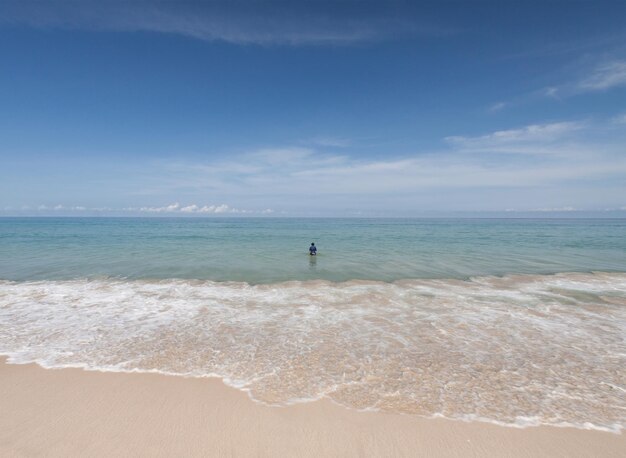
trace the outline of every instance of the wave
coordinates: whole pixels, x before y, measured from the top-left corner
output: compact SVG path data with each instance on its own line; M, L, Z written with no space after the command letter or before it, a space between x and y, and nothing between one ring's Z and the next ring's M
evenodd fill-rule
M255 285L239 282L218 282L174 279L166 280L81 279L65 281L0 281L0 353L8 355L12 363L36 362L45 367L80 367L91 370L156 372L193 377L218 376L230 385L246 391L256 401L278 406L326 397L351 408L493 422L513 426L544 424L619 431L624 427L626 407L626 274L596 272L473 278L469 280L405 280L389 283L370 281L329 282L317 280Z

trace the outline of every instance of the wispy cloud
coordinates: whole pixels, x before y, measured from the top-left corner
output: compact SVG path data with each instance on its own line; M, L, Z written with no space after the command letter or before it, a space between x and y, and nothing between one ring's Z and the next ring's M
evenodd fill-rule
M58 204L53 206L43 205L39 205L35 208L39 211L52 211L77 212L81 212L87 210L87 208L83 206L75 206ZM27 209L31 209L28 206Z
M578 87L583 91L598 91L607 90L615 87L626 86L626 61L614 61L605 63L595 68L591 74L578 83Z
M268 164L274 166L280 165L284 166L295 163L299 163L309 157L313 155L314 151L308 148L294 147L289 147L287 148L267 148L245 154L245 158L253 163L260 164Z
M588 201L582 202L565 191L573 183L600 183L598 190L616 183L608 195L620 188L619 178L626 174L626 158L618 142L611 144L595 142L585 138L601 128L588 121L563 121L543 124L536 124L474 136L453 136L446 139L447 148L441 150L399 157L391 155L386 159L377 160L330 154L318 149L297 147L267 148L249 152L225 162L172 164L159 174L164 195L173 195L194 188L199 195L206 193L225 195L237 202L258 199L271 202L273 206L291 211L316 205L329 209L347 202L368 200L367 209L373 206L373 201L405 199L409 196L422 205L445 205L447 210L459 209L459 199L479 193L486 189L499 190L490 196L488 203L494 209L508 208L506 196L515 196L518 202L526 200L529 190L547 188L564 191L535 199L522 206L527 211L542 208L588 207ZM442 201L450 193L458 197ZM600 205L617 205L611 201Z
M505 102L497 102L488 107L488 111L491 113L495 113L503 110L507 105Z
M314 137L307 140L303 141L303 143L315 146L323 147L327 147L346 148L352 146L353 142L349 139L336 137L326 136L317 136L319 137Z
M535 124L513 129L497 131L484 135L475 137L459 136L452 136L444 138L447 142L459 150L464 151L474 151L531 154L542 154L561 153L561 149L553 147L553 143L560 140L584 128L586 124L580 121L572 122L568 121L543 124Z
M587 70L582 72L578 79L565 82L561 84L551 85L540 90L539 93L546 97L558 99L570 97L581 94L587 93L607 91L613 89L626 86L626 61L618 59L614 59L599 63Z
M142 164L141 178L129 185L120 198L146 203L127 207L126 200L117 208L108 201L109 208L79 202L73 205L46 204L39 211L35 204L25 211L37 214L108 214L162 216L242 215L291 214L345 215L359 212L387 212L445 210L499 210L514 208L518 211L565 211L570 207L578 209L618 208L624 205L626 163L624 130L613 125L611 118L600 122L592 120L539 123L475 135L452 136L445 139L440 149L400 155L391 152L386 156L368 157L334 153L334 148L291 146L263 148L205 161L175 160ZM2 202L19 209L21 202ZM611 129L612 135L606 136L607 129Z
M545 88L540 91L543 96L551 98L558 98L560 94L560 88L555 86L551 86Z
M626 125L626 113L623 113L612 118L612 120L611 120L613 124L622 125Z
M539 42L526 42L529 49L506 56L508 59L531 58L542 58L552 56L561 56L572 55L576 56L585 55L591 55L605 52L608 50L623 49L626 38L626 34L621 30L613 30L607 29L598 35L578 34L575 38L569 37L564 40L552 40L549 42L542 40Z
M101 214L126 215L182 215L247 215L251 216L260 215L269 215L274 213L274 210L270 208L259 210L254 210L235 208L226 204L212 205L199 205L195 204L183 205L177 202L171 204L159 206L125 207L121 208L107 207L93 207L57 204L58 205L47 205L43 204L34 206L26 205L22 206L18 209L11 206L4 207L4 212L14 213L17 211L21 213L47 215L51 214L68 215Z
M556 100L564 100L569 98L586 94L600 93L626 87L626 60L615 58L597 62L592 65L586 64L570 64L567 69L567 75L573 75L551 84L491 105L486 110L491 113L496 113L506 108L519 107L532 102L543 101L547 99Z
M537 208L530 211L541 212L572 212L577 211L577 209L571 206L564 206L566 207L546 208Z
M181 214L263 214L272 213L274 210L268 209L259 211L245 210L233 208L226 204L214 205L208 205L200 206L196 204L192 204L183 206L177 202L169 205L158 207L153 207L127 208L123 211L144 213Z
M431 36L445 35L453 32L448 28L425 24L420 25L415 18L407 18L393 9L380 6L374 12L367 10L376 4L365 5L360 2L342 2L339 8L329 8L328 4L317 2L248 2L226 1L193 2L185 1L177 2L138 0L115 1L69 0L44 2L27 0L14 1L2 2L6 7L0 22L24 23L38 27L70 28L104 30L155 32L177 34L207 41L221 41L239 44L260 44L264 45L281 44L297 45L316 44L346 44L384 39L390 36L407 33Z

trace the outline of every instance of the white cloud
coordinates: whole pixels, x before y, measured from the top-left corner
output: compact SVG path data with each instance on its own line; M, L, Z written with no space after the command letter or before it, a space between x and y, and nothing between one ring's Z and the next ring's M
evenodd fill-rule
M328 154L313 148L292 147L266 148L230 156L227 160L216 160L199 163L181 162L147 164L134 195L149 195L152 202L163 202L163 205L141 206L105 210L110 213L187 216L218 215L262 215L291 213L314 211L318 214L356 214L359 210L388 211L410 208L454 210L501 209L508 208L565 211L569 208L617 208L624 203L615 200L625 193L626 159L621 129L613 129L613 135L606 136L606 123L565 121L549 123L539 123L472 136L447 137L443 150L402 156L394 155L371 158ZM97 212L95 208L84 207L86 212ZM210 204L206 201L233 203ZM41 208L49 212L55 206ZM64 205L66 213L72 207Z
M166 206L158 207L142 207L138 209L140 212L155 213L170 213L174 212L179 211L181 207L179 203L175 203Z
M44 204L36 206L37 211L53 211L57 212L66 211L74 212L75 211L84 211L88 209L83 206L69 206L58 204L53 206L49 206ZM22 208L25 210L29 210L31 206L27 206Z
M305 184L304 189L316 189L316 194L350 193L354 194L373 195L380 193L393 193L416 192L429 189L443 189L500 188L538 186L557 183L562 180L589 179L626 173L626 160L614 164L606 163L595 164L591 163L565 165L561 163L549 165L545 164L525 165L514 163L493 165L477 162L464 162L434 155L432 156L401 161L358 164L351 164L345 167L310 170L300 172L293 177ZM286 189L290 185L282 185L281 189Z
M560 89L557 87L548 87L543 89L543 94L547 97L553 98L557 98L559 94Z
M325 136L317 136L319 137L314 137L303 142L310 144L321 147L330 147L345 148L351 146L352 142L348 139L335 137Z
M234 208L226 204L214 205L206 205L202 206L195 204L193 204L182 206L178 203L174 203L166 206L156 207L145 207L135 208L131 207L122 209L122 211L128 212L151 213L176 214L259 214L273 213L273 210L269 209L257 211Z
M530 211L541 212L570 212L577 211L577 209L571 206L564 206L566 207L546 208L537 208Z
M389 36L407 33L429 36L444 36L455 32L451 29L427 24L420 25L415 18L407 18L390 8L381 8L379 15L370 15L357 3L347 3L343 9L327 8L317 2L235 2L231 1L179 2L140 0L110 1L86 0L66 0L58 2L44 2L23 0L10 3L6 7L0 20L15 23L25 23L37 27L125 31L144 31L176 34L207 41L222 41L238 44L259 44L263 45L280 44L296 45L317 44L346 44L384 39Z
M228 205L223 204L219 206L217 206L214 210L213 209L214 213L238 213L239 211L240 210L228 208Z
M193 204L185 207L183 207L179 210L184 213L193 213L198 211L199 209L199 207L197 205Z
M488 112L495 113L503 110L507 105L505 102L498 102L493 104L488 108Z
M460 136L453 136L444 138L447 142L459 150L488 152L492 151L527 154L540 154L561 153L560 149L545 147L587 126L584 122L556 122L554 123L529 125L521 128L497 131L489 134L474 137Z
M578 85L581 90L586 91L601 91L620 86L626 86L626 61L614 61L605 63L596 67L592 73L581 81Z
M70 206L60 204L52 206L43 204L35 207L27 206L22 206L20 210L30 212L34 210L40 213L47 214L51 212L62 214L74 213L103 214L165 214L169 215L182 214L188 215L193 214L200 215L205 214L230 214L255 215L265 215L274 213L274 210L270 208L259 210L253 210L233 208L226 204L201 206L196 204L192 204L184 206L178 203L157 207L152 206L115 208L107 207L98 207ZM2 211L9 212L15 209L10 206L6 206Z
M286 165L299 162L309 157L313 154L313 150L307 148L291 147L289 148L272 148L262 149L245 155L246 159L263 163L274 165Z
M615 124L621 125L626 124L626 113L613 117L611 121L614 125Z
M565 82L562 84L550 86L538 91L538 94L548 98L559 99L586 93L605 91L626 85L626 61L620 60L613 60L601 63L583 73L579 78Z
M174 193L195 186L199 195L205 189L239 200L261 199L281 203L317 201L322 206L336 206L332 196L362 201L365 196L401 196L414 193L444 192L457 189L498 188L525 188L541 186L558 186L566 182L608 179L626 174L626 159L618 146L609 144L587 143L579 139L581 132L586 134L596 127L588 122L554 122L498 131L475 137L460 136L448 137L447 142L451 147L442 151L405 157L371 160L324 154L313 149L291 148L264 149L242 155L241 161L194 164L177 164L163 193ZM242 170L239 164L246 161L255 164L250 170ZM567 207L568 203L554 202L549 208ZM504 157L496 153L513 153Z

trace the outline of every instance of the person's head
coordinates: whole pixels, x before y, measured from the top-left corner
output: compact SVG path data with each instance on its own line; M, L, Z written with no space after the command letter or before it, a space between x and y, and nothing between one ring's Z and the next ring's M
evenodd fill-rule
M315 246L315 245L312 241L311 246Z

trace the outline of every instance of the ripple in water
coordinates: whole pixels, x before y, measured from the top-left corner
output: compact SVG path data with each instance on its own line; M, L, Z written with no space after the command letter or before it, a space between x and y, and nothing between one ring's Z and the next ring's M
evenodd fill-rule
M408 280L389 283L366 281L335 283L323 281L291 282L253 286L246 283L175 280L152 281L111 279L26 282L0 282L0 353L11 355L10 362L37 362L46 367L73 367L117 371L151 371L190 376L219 376L232 386L247 390L254 400L279 405L327 397L352 408L488 421L511 425L551 424L619 431L626 422L626 274L597 273L492 277L478 277L471 280Z

